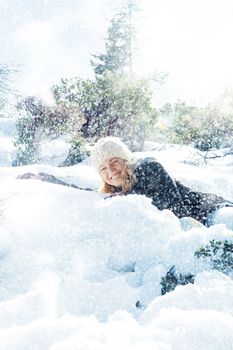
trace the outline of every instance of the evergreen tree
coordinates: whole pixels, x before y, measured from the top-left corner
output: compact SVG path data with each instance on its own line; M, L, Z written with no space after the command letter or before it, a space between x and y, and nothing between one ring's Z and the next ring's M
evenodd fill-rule
M52 87L52 92L56 103L54 107L57 111L64 110L70 112L70 117L61 119L61 129L54 129L53 121L55 120L48 109L42 113L34 115L27 107L22 109L28 114L18 124L18 137L15 144L20 151L17 164L25 164L29 161L36 161L36 152L34 151L28 157L28 150L35 145L35 140L41 140L42 136L50 137L52 131L55 136L69 130L71 134L71 148L68 158L63 164L71 165L82 159L84 141L92 143L101 137L110 135L122 137L132 151L140 151L143 147L147 131L157 118L157 113L152 104L153 93L151 84L152 78L135 78L132 71L132 58L134 34L133 14L136 9L136 0L125 0L125 4L111 20L106 41L106 54L96 55L91 63L96 75L93 80L80 78L62 79L60 83ZM25 135L25 124L29 126L30 132ZM40 126L36 124L38 118L43 120ZM153 80L160 80L157 75Z
M91 64L94 70L96 75L102 75L108 71L116 73L117 72L128 72L132 73L132 64L133 44L135 37L135 27L133 24L133 15L137 8L135 0L127 0L126 2L114 16L111 21L108 29L105 47L106 53L97 55L93 55L94 59L95 60L91 60Z

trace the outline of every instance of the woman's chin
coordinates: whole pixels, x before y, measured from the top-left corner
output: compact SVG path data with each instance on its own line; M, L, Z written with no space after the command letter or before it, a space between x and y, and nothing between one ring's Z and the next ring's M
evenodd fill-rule
M115 187L121 187L122 182L121 179L115 179L117 180L112 180L110 184L111 185Z

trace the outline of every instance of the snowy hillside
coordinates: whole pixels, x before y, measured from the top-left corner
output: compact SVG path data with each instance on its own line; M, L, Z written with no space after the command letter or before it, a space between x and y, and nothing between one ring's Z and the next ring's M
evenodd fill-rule
M193 256L196 249L214 239L232 239L233 231L222 224L209 227L194 227L188 230L182 229L180 222L170 211L158 211L146 197L134 195L105 199L95 191L89 192L34 180L17 180L16 176L27 171L36 172L45 171L82 187L98 188L101 181L88 162L68 168L60 168L47 164L11 168L7 162L0 169L1 190L0 215L0 350L103 350L108 349L139 350L229 350L233 349L233 281L229 276L211 269L208 263ZM154 155L176 178L195 189L218 194L233 201L233 156L211 161L207 167L197 167L184 162L194 154L193 148L177 146L160 147L156 145L147 144L147 150L142 155ZM195 283L178 287L174 291L161 296L161 279L173 265L182 274L195 273Z

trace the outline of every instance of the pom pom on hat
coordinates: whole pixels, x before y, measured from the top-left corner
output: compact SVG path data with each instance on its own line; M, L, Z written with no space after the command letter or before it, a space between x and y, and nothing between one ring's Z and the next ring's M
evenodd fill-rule
M130 161L132 158L132 153L124 143L117 137L113 137L109 136L110 137L105 137L98 140L94 146L92 147L91 154L91 162L92 164L95 168L97 172L99 172L99 168L102 163L103 162L108 159L115 157L121 158L125 160Z

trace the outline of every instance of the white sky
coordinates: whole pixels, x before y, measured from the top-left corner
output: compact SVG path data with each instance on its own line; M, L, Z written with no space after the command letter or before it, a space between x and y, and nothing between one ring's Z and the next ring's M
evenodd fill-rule
M229 0L139 0L141 10L138 14L138 43L137 58L134 63L136 71L140 74L146 74L156 71L169 72L169 78L158 94L158 103L173 102L178 99L185 100L189 102L204 103L212 99L222 92L225 87L233 85L233 53L232 44L233 22L233 2ZM11 62L22 65L18 85L19 89L28 94L34 94L39 93L46 97L48 88L62 77L79 76L84 78L92 76L92 71L89 63L92 53L103 52L107 26L113 14L113 10L120 2L116 0L49 0L41 0L37 1L27 0L0 0L1 9L0 18L1 63Z

